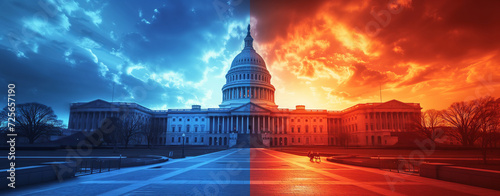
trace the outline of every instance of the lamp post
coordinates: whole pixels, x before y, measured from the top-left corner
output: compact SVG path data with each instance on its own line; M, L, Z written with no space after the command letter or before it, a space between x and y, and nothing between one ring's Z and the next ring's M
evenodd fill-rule
M185 142L184 144L185 140L185 133L182 134L183 141L182 154L182 158L185 158L185 152L184 154L185 148Z

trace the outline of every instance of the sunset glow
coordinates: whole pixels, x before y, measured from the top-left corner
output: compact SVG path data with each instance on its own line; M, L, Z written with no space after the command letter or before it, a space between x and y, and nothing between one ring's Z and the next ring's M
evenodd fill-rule
M420 102L423 109L444 109L454 102L467 100L489 95L497 97L500 95L497 66L500 61L499 52L500 44L495 40L500 31L499 27L494 23L499 17L493 6L471 1L394 1L367 1L363 4L350 1L296 2L282 1L251 1L251 24L255 27L253 31L257 49L264 58L273 77L272 82L276 88L276 102L281 107L293 107L299 104L306 104L306 108L324 108L336 110L344 109L357 103L372 102L380 102L380 93L383 101L397 99L406 102Z

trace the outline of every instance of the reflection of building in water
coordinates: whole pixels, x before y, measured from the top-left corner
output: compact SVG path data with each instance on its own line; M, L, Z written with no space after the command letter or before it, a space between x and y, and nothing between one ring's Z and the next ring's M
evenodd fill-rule
M245 47L234 59L226 76L226 83L222 88L222 102L219 108L211 108L203 109L198 105L193 105L191 109L151 110L134 103L111 103L100 100L84 103L75 103L71 105L69 125L70 129L91 131L98 128L100 120L109 117L115 117L120 115L120 107L127 108L128 114L136 114L144 122L148 122L149 127L162 133L154 141L159 144L174 145L182 144L182 133L186 138L184 142L188 145L228 145L231 132L237 132L237 138L238 144L249 140L256 144L262 144L261 135L266 132L271 146L284 145L358 145L363 146L395 144L398 140L394 133L403 131L412 116L420 115L421 108L419 104L411 103L404 103L394 100L383 103L373 103L359 104L341 111L332 111L313 109L307 109L302 105L298 105L295 109L279 108L274 101L275 87L270 83L271 77L264 60L253 48L253 39L248 31L245 41ZM144 143L144 138L135 143Z

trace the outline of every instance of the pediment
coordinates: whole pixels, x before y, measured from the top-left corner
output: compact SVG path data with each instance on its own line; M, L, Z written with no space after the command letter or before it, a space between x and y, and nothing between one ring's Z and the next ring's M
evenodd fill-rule
M247 104L240 106L231 110L231 112L270 112L270 110L263 107L255 104L253 103L247 103Z
M397 100L390 100L392 101L388 101L377 106L375 108L393 109L394 108L404 108L415 109L415 106L410 105Z
M80 106L78 107L81 108L95 108L110 107L111 105L112 104L103 100L98 99L87 103Z

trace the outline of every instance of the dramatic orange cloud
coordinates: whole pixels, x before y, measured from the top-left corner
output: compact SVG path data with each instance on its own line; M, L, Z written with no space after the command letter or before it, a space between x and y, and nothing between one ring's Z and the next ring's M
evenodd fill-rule
M309 108L344 109L357 103L372 102L380 102L380 88L383 101L397 99L406 102L420 102L424 109L442 109L448 107L451 103L488 95L500 97L500 75L497 70L500 60L500 42L498 36L500 32L500 2L492 1L414 1L408 0L386 1L285 1L254 0L251 4L251 22L257 50L264 57L273 76L272 82L276 88L276 103L283 107L293 107L299 104L304 104Z

